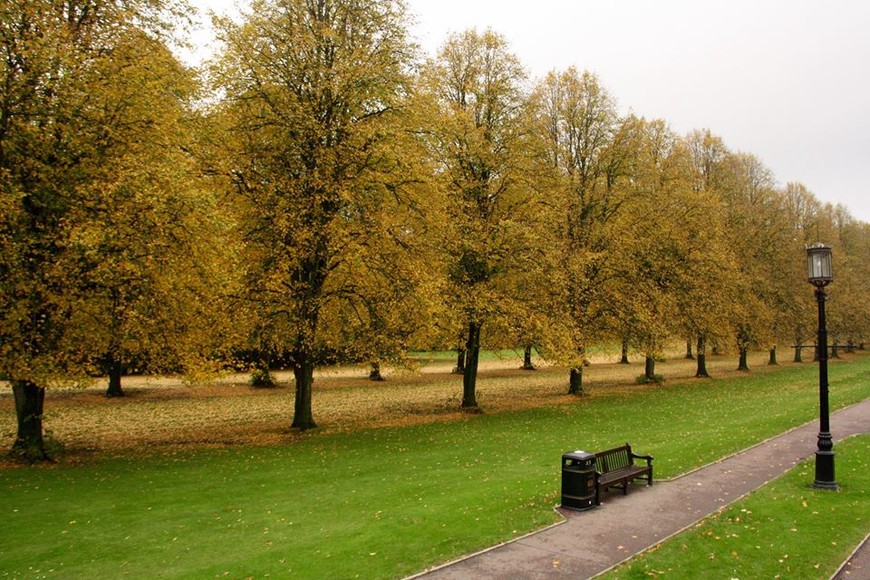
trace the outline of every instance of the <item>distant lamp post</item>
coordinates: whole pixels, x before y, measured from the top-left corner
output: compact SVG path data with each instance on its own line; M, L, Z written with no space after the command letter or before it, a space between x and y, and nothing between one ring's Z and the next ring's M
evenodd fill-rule
M824 288L833 281L831 248L821 243L816 243L807 247L808 281L816 287L815 293L818 305L818 343L820 416L820 430L818 436L818 447L816 453L814 487L824 489L837 489L838 485L835 480L833 441L830 431L828 394L828 374L827 370L828 352L825 312L826 295Z

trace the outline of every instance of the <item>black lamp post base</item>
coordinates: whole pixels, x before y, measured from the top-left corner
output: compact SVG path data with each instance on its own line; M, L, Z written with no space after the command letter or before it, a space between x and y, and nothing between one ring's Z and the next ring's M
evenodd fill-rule
M835 480L834 475L834 451L816 451L816 458L815 462L816 474L813 487L819 489L836 490L840 487Z

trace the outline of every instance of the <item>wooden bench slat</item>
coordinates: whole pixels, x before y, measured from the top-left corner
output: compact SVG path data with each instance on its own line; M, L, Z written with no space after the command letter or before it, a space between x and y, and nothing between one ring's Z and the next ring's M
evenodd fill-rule
M607 491L611 487L620 487L626 495L630 481L637 479L646 479L648 487L653 484L652 456L646 455L639 455L632 452L630 444L627 443L623 446L596 453L596 504L600 504L600 498L601 490ZM635 458L645 461L645 465L634 463Z

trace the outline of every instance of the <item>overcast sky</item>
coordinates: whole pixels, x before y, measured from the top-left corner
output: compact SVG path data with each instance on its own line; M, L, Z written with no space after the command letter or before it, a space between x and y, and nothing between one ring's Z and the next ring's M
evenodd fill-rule
M618 103L621 112L666 120L674 130L683 133L704 128L721 137L731 150L752 153L771 169L779 183L801 182L823 202L843 203L854 217L870 224L870 194L865 173L870 171L870 4L867 0L713 0L536 0L405 0L416 19L415 36L428 53L433 54L450 32L490 28L505 36L533 79L572 66L593 72ZM194 0L196 5L222 11L234 0Z

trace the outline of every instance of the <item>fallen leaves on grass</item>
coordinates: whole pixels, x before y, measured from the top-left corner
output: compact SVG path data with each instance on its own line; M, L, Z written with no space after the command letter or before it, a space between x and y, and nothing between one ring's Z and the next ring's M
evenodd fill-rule
M278 388L258 389L250 386L246 375L229 376L205 385L188 386L172 378L124 378L125 398L105 398L102 385L82 390L48 390L46 402L45 428L66 448L64 462L83 460L93 456L196 447L217 447L243 444L270 445L310 435L290 432L295 396L291 372L276 372ZM387 375L387 382L374 382L366 379L367 369L359 366L328 369L318 373L314 385L313 413L320 433L421 424L434 422L474 420L460 410L462 376L451 374L451 364L425 366L419 373L397 372ZM496 360L482 363L478 380L478 397L484 413L490 414L576 402L578 398L567 395L567 370L544 367L533 373L517 369L516 360ZM633 384L634 366L599 362L584 374L587 397L633 391L643 388ZM12 448L16 422L11 392L0 393L0 447ZM675 360L666 364L669 377L693 377L694 362ZM723 358L721 374L734 363Z

